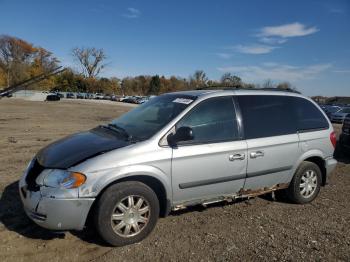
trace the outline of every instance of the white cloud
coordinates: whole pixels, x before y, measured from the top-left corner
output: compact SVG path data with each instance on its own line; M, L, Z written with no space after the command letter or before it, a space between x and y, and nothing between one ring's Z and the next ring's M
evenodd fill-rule
M128 7L130 8L127 8L127 13L123 14L124 17L129 18L138 18L141 14L140 10L137 9L132 7Z
M216 53L217 56L223 59L229 59L234 55L227 53Z
M267 44L282 44L288 41L286 40L288 39L283 38L273 37L262 37L258 40L261 42Z
M306 66L297 66L287 65L272 63L266 63L259 66L239 66L219 67L218 70L222 72L231 72L236 74L241 77L247 81L259 81L269 79L280 81L288 81L292 82L300 80L310 79L314 78L321 73L332 67L332 64L317 64Z
M278 66L278 63L272 62L264 62L262 65L266 67L273 67Z
M278 37L282 38L297 37L309 35L317 32L320 30L316 27L307 27L300 23L296 22L294 23L276 26L271 26L263 27L258 35L258 36L263 37Z
M308 27L305 25L298 22L287 24L276 26L269 26L261 28L258 33L253 36L261 43L238 45L229 48L241 53L248 54L267 54L278 48L288 40L288 38L305 36L307 35L314 34L320 30L316 27ZM217 55L222 58L227 59L231 56L227 54L222 53Z
M265 45L252 44L254 45L238 45L233 47L235 50L241 53L250 54L265 54L269 53L273 50L277 48L277 47Z
M338 8L331 8L330 11L332 13L338 14L342 14L345 13L345 10Z
M347 74L350 73L350 69L339 69L337 70L333 70L333 72L338 73L343 73Z

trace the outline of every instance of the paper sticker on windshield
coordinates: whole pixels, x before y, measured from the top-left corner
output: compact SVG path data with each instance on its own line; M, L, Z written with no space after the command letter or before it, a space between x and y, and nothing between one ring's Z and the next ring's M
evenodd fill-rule
M194 101L192 99L180 98L175 98L177 99L173 100L174 101L172 102L185 104L189 104Z

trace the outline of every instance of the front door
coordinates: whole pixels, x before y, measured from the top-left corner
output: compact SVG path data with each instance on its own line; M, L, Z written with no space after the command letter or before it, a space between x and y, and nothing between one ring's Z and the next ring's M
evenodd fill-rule
M192 128L194 137L192 141L179 142L177 147L173 148L172 165L172 176L173 198L174 203L178 204L190 201L195 201L208 200L219 196L230 195L237 192L243 188L246 174L247 156L247 146L245 141L241 139L237 122L234 104L231 96L206 99L197 105L177 123L176 129L186 126Z

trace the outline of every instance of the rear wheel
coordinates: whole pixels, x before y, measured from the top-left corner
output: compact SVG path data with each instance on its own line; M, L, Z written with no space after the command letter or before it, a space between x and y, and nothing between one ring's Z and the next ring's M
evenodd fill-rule
M301 164L295 174L287 190L287 195L290 200L296 203L303 204L308 203L314 200L317 196L320 190L321 183L322 179L321 169L314 163L306 161L301 163Z
M95 224L98 231L102 238L108 243L114 246L121 246L138 242L145 238L152 231L156 224L159 214L159 202L157 197L153 190L143 183L135 181L128 181L112 185L103 193L97 203L95 217Z

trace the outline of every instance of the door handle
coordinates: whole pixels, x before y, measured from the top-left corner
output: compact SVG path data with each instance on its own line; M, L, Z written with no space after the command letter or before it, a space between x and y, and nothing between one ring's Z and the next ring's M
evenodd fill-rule
M245 154L236 154L232 155L229 155L229 159L230 161L239 160L244 160L245 158Z
M251 152L250 155L251 158L263 157L264 156L264 152L262 151L258 151L254 152Z

